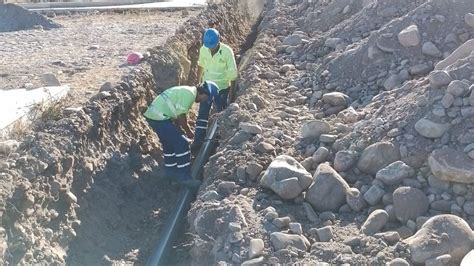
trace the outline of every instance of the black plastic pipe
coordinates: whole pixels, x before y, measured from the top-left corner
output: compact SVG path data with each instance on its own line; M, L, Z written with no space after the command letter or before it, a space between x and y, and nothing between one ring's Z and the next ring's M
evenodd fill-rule
M180 190L179 199L173 213L171 213L164 228L161 233L159 241L153 251L146 265L149 266L162 266L166 265L169 258L170 252L175 241L180 232L187 213L190 207L191 203L195 198L197 193L197 189L184 188ZM215 139L217 131L217 121L214 121L211 126L206 139L192 166L192 177L199 180L202 179L203 167L207 162L211 154L215 149L217 145Z

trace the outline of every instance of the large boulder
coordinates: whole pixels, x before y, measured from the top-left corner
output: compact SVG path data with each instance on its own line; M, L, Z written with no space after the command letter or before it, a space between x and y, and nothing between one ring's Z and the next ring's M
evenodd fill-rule
M289 246L296 248L300 250L304 251L308 250L310 246L310 242L303 236L283 233L279 232L275 232L270 235L270 240L274 246L275 250L279 250L287 248Z
M447 57L443 60L437 63L435 67L436 70L440 70L445 68L451 65L457 61L470 55L471 53L474 49L474 39L471 39L466 42L460 46Z
M439 215L429 219L416 234L404 241L409 245L412 263L424 263L428 260L442 255L449 254L452 258L451 262L459 264L465 255L473 249L474 241L474 233L466 222L460 217L452 215Z
M414 220L422 215L428 211L429 207L429 201L425 194L420 190L416 188L408 187L398 187L393 193L393 202L396 216L400 221L405 222L409 220L409 219Z
M444 148L442 149L434 150L428 159L429 166L433 174L437 177L442 180L456 182L465 183L469 184L474 183L474 160L470 159L465 153L452 149L448 148Z
M369 174L374 175L381 169L393 162L400 160L400 152L398 148L393 143L387 142L379 142L371 145L366 148L363 152L358 162L357 166L361 171Z
M281 197L284 199L291 199L296 198L299 194L310 186L313 180L312 175L298 162L290 156L282 155L275 158L264 173L260 181L260 186L271 189Z
M317 120L315 120L305 123L302 128L302 137L305 138L318 138L321 134L325 134L330 132L331 128L328 122Z
M460 266L469 266L474 265L474 249L472 250L466 255L464 257L461 262Z
M319 165L314 175L314 181L307 191L305 198L313 207L317 211L321 212L326 211L337 211L346 201L346 193L349 189L349 186L343 178L327 163L324 163Z

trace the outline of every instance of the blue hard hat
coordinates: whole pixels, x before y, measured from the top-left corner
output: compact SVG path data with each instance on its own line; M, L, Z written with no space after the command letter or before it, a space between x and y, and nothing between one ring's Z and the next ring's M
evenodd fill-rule
M206 48L212 49L217 47L220 38L219 33L216 29L212 28L208 28L204 33L203 39L203 43Z
M219 89L217 84L211 81L204 81L203 85L204 89L205 87L209 93L209 101L213 101L217 98Z

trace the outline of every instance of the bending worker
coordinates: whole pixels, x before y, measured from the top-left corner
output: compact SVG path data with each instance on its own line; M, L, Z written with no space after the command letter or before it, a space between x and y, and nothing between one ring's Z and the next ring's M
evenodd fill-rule
M190 111L194 102L207 102L211 93L208 84L204 83L196 87L192 86L177 86L167 89L155 98L144 114L146 119L149 124L157 134L161 143L163 148L166 176L177 178L179 183L189 187L196 187L201 183L191 177L191 157L188 138L191 139L195 137L188 124L187 115Z
M232 97L238 73L235 58L232 49L227 45L221 42L219 32L213 28L209 28L204 32L203 39L203 46L200 48L198 62L198 77L199 81L205 80L214 82L218 90L218 96L212 101L201 103L196 124L195 138L192 147L193 152L199 150L204 140L208 124L209 113L213 101L217 112L224 110L228 106L229 97Z

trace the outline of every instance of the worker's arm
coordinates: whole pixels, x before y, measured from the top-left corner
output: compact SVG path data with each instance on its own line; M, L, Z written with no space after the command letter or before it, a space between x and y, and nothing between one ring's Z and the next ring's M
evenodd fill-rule
M227 71L226 75L228 80L230 80L231 84L229 90L229 95L228 99L229 103L233 102L234 93L236 84L236 81L238 76L238 72L235 58L234 54L232 50L230 50L230 52L228 56L227 57Z
M185 114L181 114L174 120L175 124L180 128L184 130L185 133L188 138L193 139L194 137L194 135L189 126L187 120L187 115Z
M203 74L204 68L202 66L198 65L198 69L197 74L198 83L201 83L202 81Z

